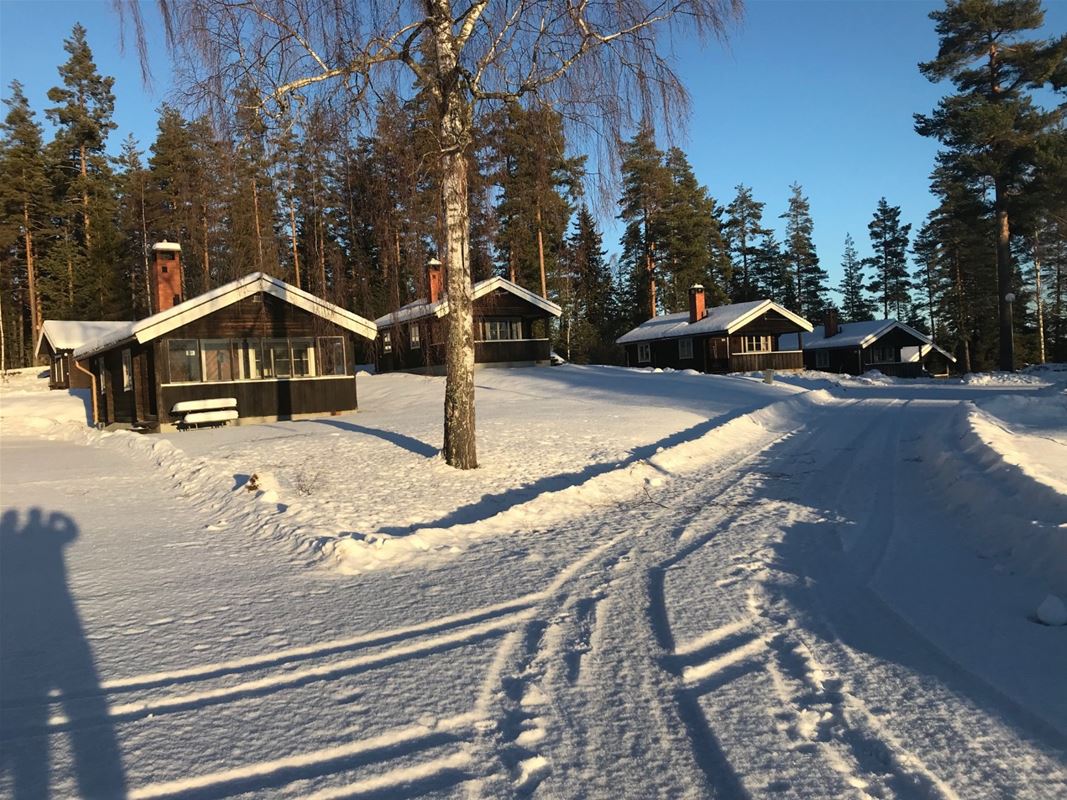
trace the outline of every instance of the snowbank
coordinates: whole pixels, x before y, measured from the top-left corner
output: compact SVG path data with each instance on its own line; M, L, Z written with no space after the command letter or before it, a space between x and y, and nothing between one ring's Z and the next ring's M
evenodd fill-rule
M27 435L36 436L70 436L85 433L91 421L91 390L53 391L48 388L48 370L39 366L6 372L0 379L0 434L11 436Z
M972 403L960 404L953 427L945 436L954 441L952 448L941 445L937 437L924 437L924 460L931 464L932 489L940 493L949 509L953 509L981 557L995 560L999 569L1030 575L1049 591L1067 595L1067 425L1067 397L1044 394L1025 396L995 396L981 402L982 408ZM988 492L989 482L974 480L980 474L991 476L998 491ZM1017 511L1026 508L1030 524L1020 524ZM1012 420L1012 426L988 411L991 407ZM1021 424L1025 420L1046 427L1031 427Z

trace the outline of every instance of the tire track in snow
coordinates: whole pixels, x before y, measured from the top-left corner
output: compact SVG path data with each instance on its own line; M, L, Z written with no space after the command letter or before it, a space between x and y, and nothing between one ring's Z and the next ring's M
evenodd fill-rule
M545 727L529 728L531 720L543 727L542 707L549 706L554 720L571 729L580 724L573 709L559 702L569 685L581 693L581 660L590 656L589 650L576 655L573 643L591 640L590 622L597 606L617 596L627 598L619 607L632 612L637 597L637 632L652 623L653 642L645 642L643 679L648 687L650 704L671 716L677 691L671 675L660 668L670 636L665 615L654 610L656 590L668 562L679 560L714 536L714 529L704 537L687 537L687 523L708 510L720 521L744 513L744 492L735 479L737 472L762 456L767 449L792 437L802 424L785 431L766 431L754 452L724 454L711 465L680 476L662 492L669 505L648 497L655 507L637 530L626 530L634 525L632 518L598 520L594 523L612 538L573 563L543 593L546 597L526 626L526 634L516 631L504 639L483 688L479 708L498 720L492 736L483 737L487 761L483 767L485 775L493 775L492 758L500 759L510 780L507 784L497 779L494 796L528 796L551 772L551 759L525 745L549 738ZM712 762L694 749L706 778L724 794L734 791L739 786L720 770L721 761ZM627 585L620 589L611 573L624 556L619 550L623 543L630 548ZM692 729L694 723L684 715L666 727ZM598 629L605 628L609 637L618 624L595 618ZM706 746L713 738L705 734L699 737ZM660 750L671 751L667 736ZM722 470L724 458L729 461L724 477ZM709 483L718 488L709 493Z

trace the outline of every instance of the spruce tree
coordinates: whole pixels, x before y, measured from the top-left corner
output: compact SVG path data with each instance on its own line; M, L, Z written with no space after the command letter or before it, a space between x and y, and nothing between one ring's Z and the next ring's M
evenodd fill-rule
M681 311L688 307L688 289L695 284L706 285L712 303L722 303L726 298L726 289L729 279L729 265L720 225L721 210L705 188L698 183L685 153L680 148L670 148L664 159L664 166L669 176L670 182L662 210L663 237L660 250L665 284L661 299L664 308L674 311Z
M783 257L791 273L792 285L792 298L787 293L786 302L801 316L814 318L821 314L828 302L827 272L820 267L819 260L813 240L813 225L808 198L804 196L802 188L797 182L790 187L791 194L787 211L780 216L786 220L786 234L783 252Z
M1049 40L1025 39L1026 34L1042 27L1045 17L1039 0L948 0L944 9L930 13L940 41L937 57L918 66L922 74L933 82L952 80L957 93L943 98L931 115L916 115L916 130L922 135L936 138L945 148L937 157L942 167L953 172L959 181L974 186L991 183L996 227L996 302L998 322L998 362L1001 369L1010 370L1015 367L1011 297L1014 289L1011 250L1011 197L1025 192L1034 175L1035 156L1048 137L1063 136L1057 127L1067 109L1063 104L1053 111L1045 111L1034 105L1031 92L1049 84L1060 90L1067 84L1067 34Z
M883 196L879 202L868 229L874 256L866 261L873 271L873 278L869 288L881 304L884 318L890 318L891 314L899 318L904 317L910 298L910 285L907 261L907 254L911 224L900 225L900 207L890 207Z
M751 188L740 184L735 187L736 194L733 200L726 208L726 220L723 227L728 243L733 262L732 300L737 302L757 299L761 293L754 264L759 260L762 237L769 231L761 224L764 204L753 199Z
M842 296L841 310L845 321L864 321L872 318L871 303L865 292L863 264L857 253L854 241L850 234L846 234L843 258L841 263L843 275L840 287L840 292Z

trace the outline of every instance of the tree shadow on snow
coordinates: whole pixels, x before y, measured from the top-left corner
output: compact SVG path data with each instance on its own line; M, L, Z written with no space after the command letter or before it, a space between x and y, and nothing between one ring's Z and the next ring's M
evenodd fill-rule
M328 425L348 431L378 438L395 445L414 454L428 458L432 458L438 455L439 449L416 438L392 431L368 427L341 420L326 418L301 421L305 423Z
M408 535L425 528L446 528L456 525L472 524L486 520L502 512L533 499L545 493L556 492L579 485L597 476L630 466L653 457L658 451L698 439L713 429L754 410L758 407L749 406L735 409L726 414L710 418L688 428L666 436L655 442L633 448L627 457L619 461L590 464L581 470L545 476L530 483L494 494L485 495L477 501L458 508L435 520L416 523L401 527L382 527L379 532L395 536Z
M53 703L60 704L72 721L67 733L79 795L87 797L124 797L126 786L121 754L85 632L67 582L64 548L76 539L79 531L73 520L64 514L31 508L20 525L19 511L7 510L0 521L0 752L0 774L15 799L49 797L52 735L47 731ZM86 718L94 720L92 725L77 722ZM72 697L78 697L74 710Z

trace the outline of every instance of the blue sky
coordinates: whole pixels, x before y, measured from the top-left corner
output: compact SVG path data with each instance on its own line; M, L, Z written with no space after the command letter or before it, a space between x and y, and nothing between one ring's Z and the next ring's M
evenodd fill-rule
M755 197L766 204L764 221L780 229L791 182L800 182L811 201L818 254L836 284L845 233L853 234L862 255L868 249L867 226L880 196L901 207L903 219L917 229L934 204L927 187L937 145L913 133L913 113L930 111L949 87L932 85L920 75L915 64L936 54L937 38L927 14L942 3L907 0L748 1L744 22L731 32L727 45L684 43L677 50L679 72L692 93L693 105L686 136L678 143L688 152L698 178L722 204L728 203L738 182L753 187ZM116 108L112 150L131 132L146 150L155 136L156 110L169 89L169 62L158 25L151 25L156 80L151 90L143 87L133 41L120 53L119 23L109 0L0 0L0 74L5 98L10 80L19 78L39 115L48 104L45 92L58 82L57 68L66 58L61 45L76 20L85 25L100 71L116 77ZM1067 30L1067 2L1046 2L1046 35ZM618 224L604 219L609 248L617 249ZM155 18L155 5L145 5L150 24Z

